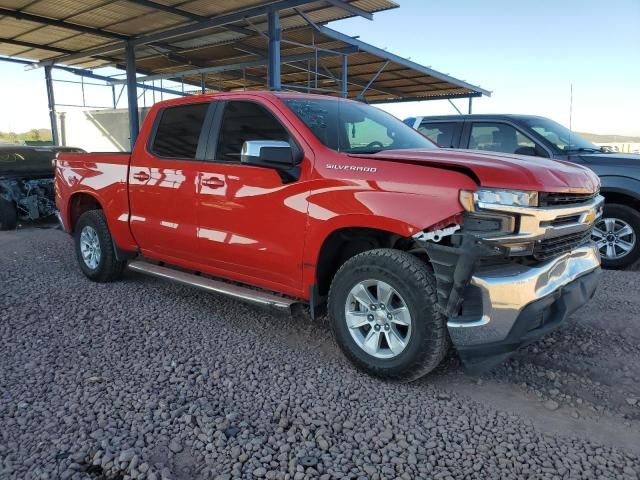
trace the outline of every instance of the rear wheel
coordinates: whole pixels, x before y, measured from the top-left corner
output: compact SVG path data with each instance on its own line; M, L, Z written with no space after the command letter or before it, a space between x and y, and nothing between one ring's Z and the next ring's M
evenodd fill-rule
M84 212L80 217L75 228L75 241L76 253L80 268L89 279L98 282L108 282L118 279L121 275L126 262L116 260L114 243L108 228L103 212L98 210Z
M640 257L640 213L632 208L624 205L616 204L605 204L602 217L595 223L593 231L593 239L596 243L600 252L603 267L611 269L623 269L635 263Z
M0 230L11 230L16 228L17 224L17 211L15 203L2 198L0 198Z
M401 381L412 381L428 373L438 365L446 354L449 344L445 318L436 308L437 302L435 280L432 273L424 262L405 252L389 249L378 249L362 253L351 258L341 267L334 277L330 290L328 307L332 329L338 344L344 353L357 367L374 376Z

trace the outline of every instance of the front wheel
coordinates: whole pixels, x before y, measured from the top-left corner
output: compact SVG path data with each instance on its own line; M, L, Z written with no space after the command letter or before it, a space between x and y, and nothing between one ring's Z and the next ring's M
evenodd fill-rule
M118 279L121 275L126 262L118 261L115 254L115 247L104 214L101 210L92 210L84 213L80 216L75 229L75 242L76 254L80 268L87 277L95 282L108 282Z
M331 284L328 308L332 329L338 344L346 356L360 369L374 376L401 381L411 381L419 378L434 369L441 361L447 352L449 344L445 317L438 311L435 280L427 265L416 257L405 252L391 249L378 249L362 253L351 258L337 272Z
M600 252L603 267L611 269L622 269L630 266L640 258L640 213L634 209L625 205L617 204L605 204L602 217L595 223L593 231L593 239L596 243Z

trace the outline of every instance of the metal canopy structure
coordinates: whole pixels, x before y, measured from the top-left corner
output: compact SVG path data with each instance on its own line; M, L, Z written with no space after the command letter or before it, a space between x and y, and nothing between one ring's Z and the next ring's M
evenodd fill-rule
M0 0L0 53L31 68L44 67L51 114L55 121L55 106L51 68L62 68L85 77L102 79L114 89L119 84L127 85L131 142L138 134L138 88L188 95L184 90L169 90L162 87L162 80L170 80L197 87L201 91L227 91L253 89L289 90L331 94L376 103L461 98L470 98L491 94L488 91L423 66L325 26L328 22L354 16L372 19L373 13L398 7L389 0L233 0L215 2L208 0L84 0L80 2L68 0ZM108 66L126 70L126 79L94 75L89 69ZM52 121L54 140L56 124Z

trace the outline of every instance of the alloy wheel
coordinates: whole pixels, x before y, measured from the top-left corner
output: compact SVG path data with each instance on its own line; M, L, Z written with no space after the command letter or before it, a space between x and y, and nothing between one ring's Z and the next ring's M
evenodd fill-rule
M623 258L633 250L636 242L636 234L631 226L626 221L612 217L603 218L594 225L592 236L597 245L602 257L609 260L615 260Z
M83 260L87 267L94 271L98 267L101 257L101 248L99 238L96 230L92 227L87 225L82 229L80 237L80 249Z
M368 354L381 359L394 358L403 352L407 346L411 336L412 328L412 319L406 303L399 293L390 285L379 280L369 279L357 283L350 291L347 297L345 308L345 319L351 336L357 345Z

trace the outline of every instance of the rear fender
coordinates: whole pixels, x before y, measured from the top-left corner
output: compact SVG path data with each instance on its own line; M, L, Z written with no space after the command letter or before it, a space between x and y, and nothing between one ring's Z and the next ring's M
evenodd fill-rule
M72 233L73 227L71 214L72 198L79 194L91 196L103 210L112 236L117 246L121 249L127 251L137 251L137 246L129 228L129 208L127 179L128 175L128 154L65 154L59 155L56 164L56 203L60 212L66 232Z

